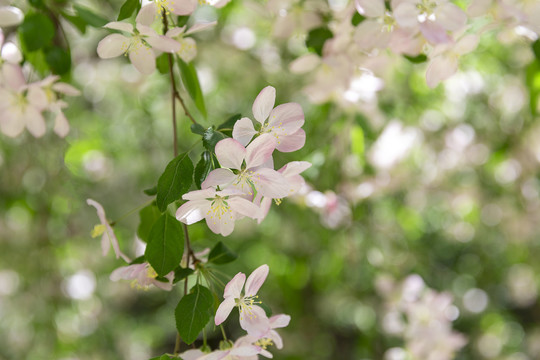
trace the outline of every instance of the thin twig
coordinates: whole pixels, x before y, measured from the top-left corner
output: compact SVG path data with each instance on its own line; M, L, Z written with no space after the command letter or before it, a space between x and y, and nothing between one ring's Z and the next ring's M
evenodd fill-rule
M175 92L175 96L177 100L178 99L184 110L185 115L191 120L193 124L197 124L196 120L193 117L187 108L182 98L178 92Z
M174 355L178 355L180 351L181 338L179 333L177 333L176 338L175 346L174 351Z

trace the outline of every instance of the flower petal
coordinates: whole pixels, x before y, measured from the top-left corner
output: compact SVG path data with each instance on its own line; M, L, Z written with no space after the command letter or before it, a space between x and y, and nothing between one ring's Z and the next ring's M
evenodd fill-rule
M419 27L422 33L428 42L435 44L439 44L448 43L452 41L452 40L445 29L437 23L430 21L426 21L421 23Z
M137 70L143 74L148 75L153 73L156 67L155 56L152 50L146 46L141 44L137 49L129 52L129 57L131 62Z
M224 298L240 298L241 292L245 282L246 277L244 276L246 275L241 272L239 272L229 281L225 287L224 292Z
M283 166L282 168L278 170L283 176L288 177L296 175L298 175L312 166L313 165L309 162L305 161L292 161Z
M244 357L258 355L256 354L260 353L261 348L257 346L253 345L244 345L246 346L234 347L230 350L229 355L234 356Z
M141 8L136 18L136 22L146 26L151 26L154 21L158 15L161 16L161 14L158 14L158 9L156 3L152 2L151 2Z
M436 87L440 82L445 80L451 76L457 71L458 67L458 63L457 58L453 57L447 57L443 55L432 59L427 68L426 73L426 81L428 86L432 88Z
M11 6L0 6L0 27L9 27L14 26L19 24L23 21L24 17L23 12L19 8Z
M456 31L464 27L467 21L467 16L465 12L460 8L456 5L449 2L448 3L442 4L437 7L435 13L436 18L436 22L441 25L444 29L452 31Z
M187 200L204 200L210 198L214 198L216 194L216 193L215 189L208 188L208 189L190 191L182 196L182 199Z
M158 36L148 36L145 40L154 48L161 51L170 53L174 53L181 50L182 46L179 42L166 36L160 35Z
M252 202L245 199L241 197L235 196L237 197L232 197L227 200L229 205L232 209L240 214L254 219L258 219L261 215L261 211L260 207L256 205Z
M192 26L187 30L185 34L187 35L206 30L217 25L217 21L214 21L210 22L203 22L197 23Z
M252 107L252 111L255 118L259 123L263 124L268 117L273 107L275 102L276 92L275 88L271 86L267 86L259 93L254 102Z
M122 31L127 32L131 34L133 33L133 27L130 23L122 22L110 22L103 26L105 28Z
M232 133L234 139L244 146L246 146L257 132L254 128L252 120L248 118L244 117L237 121L234 125Z
M195 223L203 219L209 209L210 204L208 200L192 200L187 202L180 206L176 212L176 219L188 225Z
M355 5L358 12L362 15L369 17L379 17L384 15L385 11L385 7L384 0L355 0Z
M246 156L246 150L241 143L234 139L229 138L219 141L216 145L215 150L216 156L221 166L224 167L234 169L241 169L243 160Z
M22 70L20 66L15 64L5 63L2 67L2 79L8 87L16 91L18 91L24 87L26 83Z
M274 316L270 317L270 325L272 329L285 327L289 325L291 318L289 315L283 314L279 314Z
M292 152L301 149L305 145L306 135L304 130L300 128L296 132L291 135L285 136L280 137L277 141L277 145L276 149L281 152Z
M291 193L291 187L288 180L283 175L276 171L272 169L266 168L257 169L253 175L255 186L258 192L260 192L262 196L277 199L289 196Z
M269 272L269 268L267 264L263 264L252 272L248 278L245 285L245 296L248 297L256 295L258 291L266 279Z
M130 40L127 37L120 34L110 34L103 39L98 43L97 52L98 56L103 59L107 59L116 57L122 55L126 50Z
M72 96L79 96L81 93L78 89L70 85L65 83L60 82L52 85L52 89L57 92L65 95Z
M197 1L195 0L178 0L174 1L170 1L167 5L168 9L173 13L177 15L188 15L190 14L196 9L197 5Z
M408 2L404 2L399 4L394 10L394 17L396 21L400 26L405 27L415 27L418 23L418 12L416 6L412 3Z
M222 303L219 306L216 312L215 317L215 325L217 326L224 322L227 318L232 310L235 306L236 302L234 297L226 297Z
M270 330L268 334L268 336L274 343L277 349L282 349L283 347L283 341L280 335L274 330Z
M202 189L210 188L208 187L226 186L232 183L237 177L231 170L224 168L219 168L211 171L208 175L205 180L201 185Z
M253 168L261 165L267 161L271 156L277 144L275 137L269 134L263 134L254 140L247 146L245 158L246 164L247 169Z
M54 131L57 135L61 137L65 137L69 132L69 124L64 114L61 110L58 110L55 117L54 126Z
M287 104L282 104L273 109L269 117L268 126L271 130L271 133L276 134L279 141L281 136L288 136L295 133L305 123L302 107L297 103L285 103Z
M249 309L245 309L240 312L240 324L241 328L247 331L249 335L254 336L259 338L264 336L270 328L269 321L263 309L256 305L252 305Z
M206 216L206 222L211 231L217 234L221 234L223 236L227 236L231 234L234 229L234 225L236 220L234 214L230 211L226 211L225 213L214 216L215 215L211 213Z
M31 106L27 106L24 114L23 115L26 126L29 131L34 137L38 138L44 135L46 131L45 121L40 111L35 108Z

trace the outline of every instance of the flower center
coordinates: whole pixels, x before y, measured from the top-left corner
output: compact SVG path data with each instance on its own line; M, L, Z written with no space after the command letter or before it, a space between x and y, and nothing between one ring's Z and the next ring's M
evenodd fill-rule
M141 35L133 35L128 43L124 42L122 45L122 50L124 51L124 55L126 56L130 53L133 52L137 53L142 47L148 47L142 39Z
M232 221L232 215L230 210L230 206L228 204L226 200L229 197L223 197L216 195L214 199L211 204L211 207L207 214L208 215L213 219L217 218L218 219L220 220L228 213Z
M169 7L173 5L174 3L174 1L168 0L155 0L157 11L158 15L165 13L165 15L169 15L170 14Z
M242 191L244 191L244 185L247 189L247 193L252 196L255 189L255 184L256 180L252 176L254 172L253 171L248 169L244 169L238 174L237 178L233 184L234 185L241 188Z
M255 300L259 297L256 295L253 296L247 296L249 297L243 296L237 300L236 298L236 304L239 308L240 315L240 319L243 320L243 318L244 314L250 318L251 319L257 318L256 317L252 310L253 309L253 305L262 303L260 302L262 301Z
M277 125L276 127L275 123L273 126L269 126L269 120L267 120L262 126L260 130L259 129L259 134L268 133L274 135L276 139L278 144L280 144L280 135L283 136L287 136L288 134L284 131L283 127L283 123L281 120ZM275 115L271 117L274 119L277 117Z
M273 346L274 344L271 338L262 338L260 339L253 344L256 345L266 350L268 346Z

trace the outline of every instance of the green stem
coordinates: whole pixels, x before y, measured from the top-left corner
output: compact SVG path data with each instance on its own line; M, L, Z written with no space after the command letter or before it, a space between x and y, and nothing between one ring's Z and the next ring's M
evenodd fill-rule
M221 330L222 334L223 337L225 341L228 341L223 325L220 325Z

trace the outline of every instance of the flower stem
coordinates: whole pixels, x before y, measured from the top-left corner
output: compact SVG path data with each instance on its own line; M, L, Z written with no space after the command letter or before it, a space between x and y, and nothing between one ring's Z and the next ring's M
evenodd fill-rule
M174 355L178 355L180 351L181 338L179 333L177 333L176 338L175 346L174 351Z
M223 325L220 325L221 330L223 337L225 341L228 341Z

